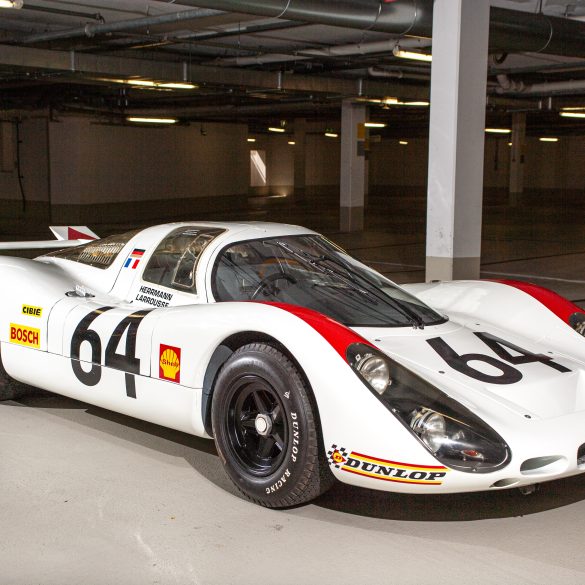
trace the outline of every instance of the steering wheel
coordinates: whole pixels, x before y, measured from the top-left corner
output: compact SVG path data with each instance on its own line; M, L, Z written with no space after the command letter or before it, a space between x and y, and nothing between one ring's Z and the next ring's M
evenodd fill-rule
M258 295L267 288L275 283L279 280L285 280L292 284L296 284L297 280L290 275L282 272L278 272L269 275L262 279L250 297L250 300L255 300ZM275 290L279 287L274 287Z

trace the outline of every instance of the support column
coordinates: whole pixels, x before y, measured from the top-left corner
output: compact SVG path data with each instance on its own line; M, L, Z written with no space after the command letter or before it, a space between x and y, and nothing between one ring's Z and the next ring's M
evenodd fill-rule
M509 190L509 205L513 207L517 207L524 189L524 160L526 127L526 112L514 112L512 118L511 156L510 163Z
M365 134L366 106L352 103L351 100L344 100L342 104L341 153L340 202L340 231L362 231L364 223L364 198L366 177L365 172Z
M294 197L296 201L304 201L306 197L306 134L307 122L305 118L296 118L294 124L294 139L295 143L294 150Z
M485 111L489 24L489 2L470 2L466 0L434 0L433 19L433 49L429 146L426 262L426 280L478 279L480 270Z

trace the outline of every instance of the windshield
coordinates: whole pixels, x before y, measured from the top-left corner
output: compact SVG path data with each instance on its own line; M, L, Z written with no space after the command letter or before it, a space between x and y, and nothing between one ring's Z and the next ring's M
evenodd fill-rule
M266 301L287 303L304 307L320 312L348 326L382 326L386 327L431 325L445 322L444 318L415 297L402 290L385 277L351 257L345 252L320 235L275 238L238 243L223 250L217 259L212 278L213 293L217 301Z

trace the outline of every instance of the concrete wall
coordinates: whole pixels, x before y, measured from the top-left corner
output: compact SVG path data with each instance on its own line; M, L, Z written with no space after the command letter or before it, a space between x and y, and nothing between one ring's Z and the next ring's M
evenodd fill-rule
M0 122L0 212L20 214L23 189L28 204L27 215L51 208L54 220L80 221L97 213L102 221L114 220L122 213L132 218L184 215L196 210L232 209L247 206L247 194L292 194L295 145L288 145L291 135L257 134L255 143L247 143L248 131L244 124L204 124L202 133L200 125L158 128L103 125L85 117L63 117L58 121L50 121L45 117L23 119L19 125L22 190L18 180L15 123ZM530 193L543 193L543 199L558 191L565 202L585 200L585 141L584 137L562 137L558 143L543 143L534 138L527 138L525 186ZM408 194L423 198L426 191L427 161L427 138L407 138L408 144L401 146L396 138L371 143L369 166L369 184L371 194ZM308 196L328 195L337 197L339 186L340 140L323 137L323 124L308 123L306 139L306 191ZM510 159L509 137L485 137L484 181L487 204L506 202ZM262 190L251 190L249 152L252 148L266 150L268 186ZM115 202L127 207L114 213L111 204Z
M325 137L322 132L312 130L306 136L306 183L307 193L319 194L333 191L338 192L339 186L340 141ZM293 135L270 134L255 136L256 143L249 143L249 149L261 149L267 152L267 176L268 188L264 191L288 195L293 192L294 174L294 158L296 145L289 145L288 141L293 140ZM262 194L262 189L256 191Z
M204 126L206 135L202 135L199 126L151 128L92 124L85 118L65 118L59 122L50 124L51 180L52 200L54 204L96 204L120 201L142 201L146 200L226 196L246 193L249 179L249 163L244 148L247 132L244 125L212 124Z

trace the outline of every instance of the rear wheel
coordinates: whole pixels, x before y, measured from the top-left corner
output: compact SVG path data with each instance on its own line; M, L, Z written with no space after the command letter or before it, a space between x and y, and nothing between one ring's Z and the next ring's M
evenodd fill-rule
M310 393L294 364L276 348L264 343L254 343L240 348L227 360L218 377L212 404L212 422L216 445L227 474L240 491L251 500L266 507L285 507L304 503L316 497L330 487L333 481L320 442L318 423Z

